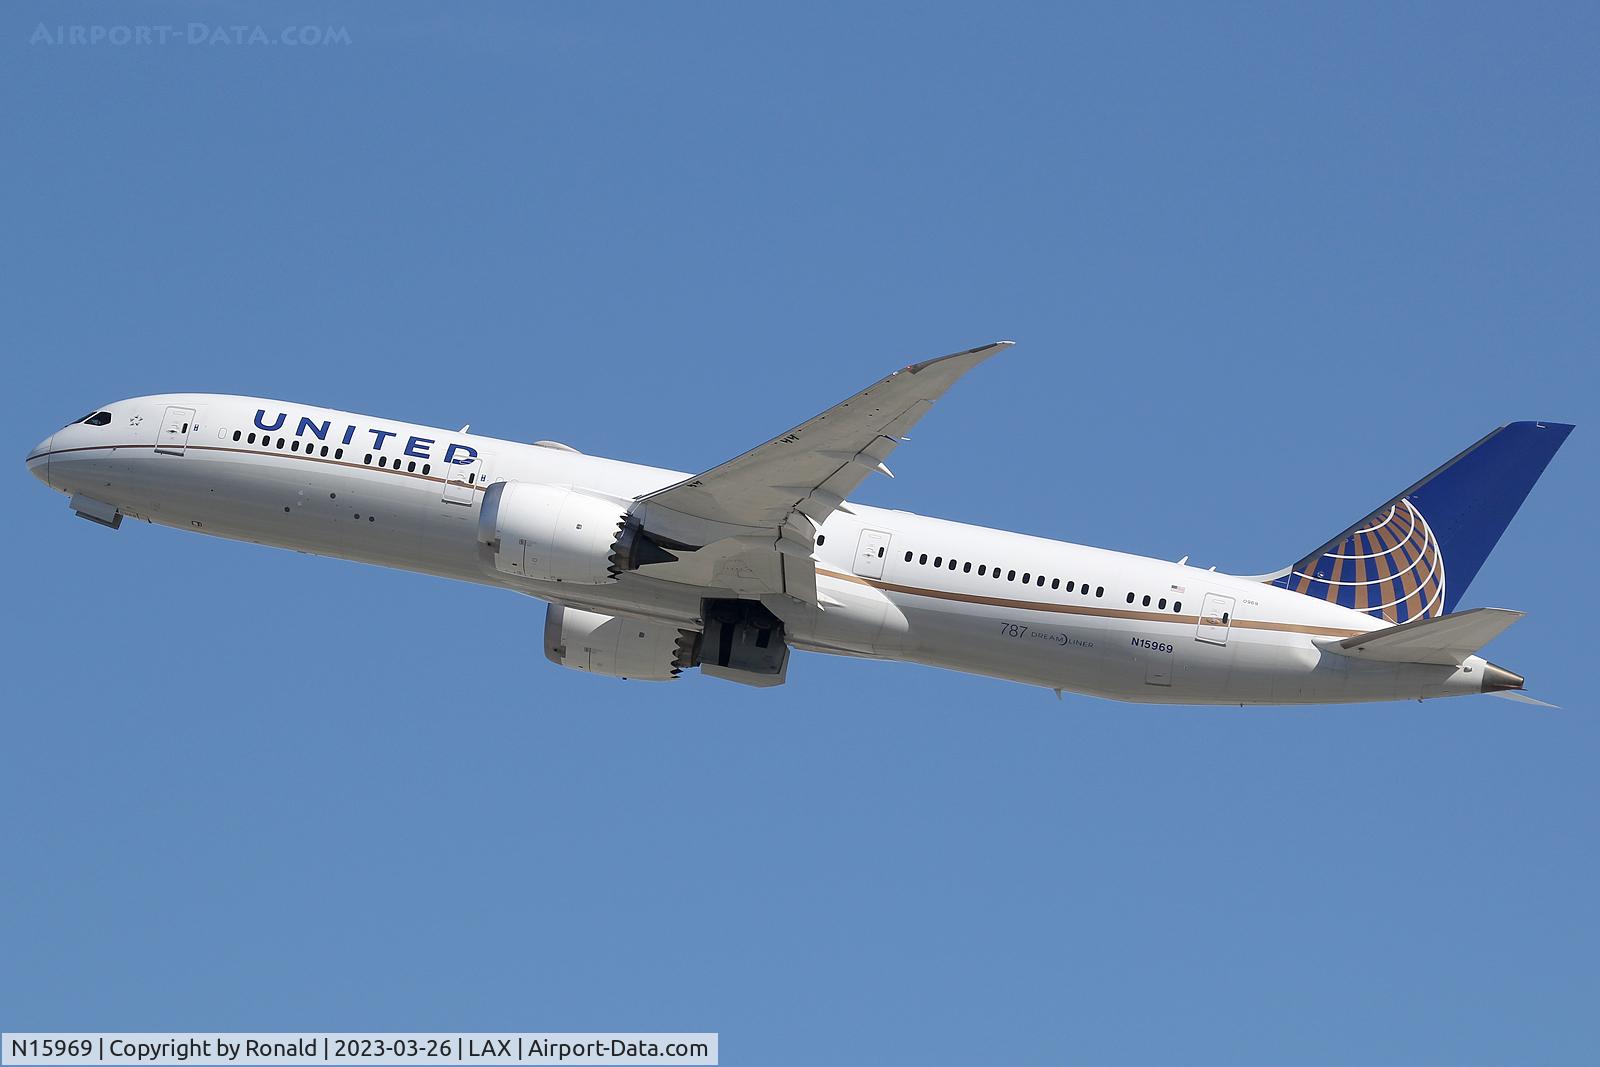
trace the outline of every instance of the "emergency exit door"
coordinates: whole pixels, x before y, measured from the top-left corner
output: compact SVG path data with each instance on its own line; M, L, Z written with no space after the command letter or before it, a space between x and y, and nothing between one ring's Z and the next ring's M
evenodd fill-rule
M173 406L167 408L161 425L155 450L159 453L178 455L184 454L190 433L194 425L195 409Z
M864 530L860 536L854 567L854 574L863 577L877 579L882 577L886 557L891 538L890 533L874 530Z

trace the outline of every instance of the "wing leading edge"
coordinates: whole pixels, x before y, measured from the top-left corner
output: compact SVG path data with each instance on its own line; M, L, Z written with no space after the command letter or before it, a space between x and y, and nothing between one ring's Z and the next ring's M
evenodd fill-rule
M871 472L888 472L882 463L909 430L959 377L1013 343L1002 341L908 366L888 376L789 431L707 471L641 498L642 502L714 522L759 528L778 528L797 511L820 524Z

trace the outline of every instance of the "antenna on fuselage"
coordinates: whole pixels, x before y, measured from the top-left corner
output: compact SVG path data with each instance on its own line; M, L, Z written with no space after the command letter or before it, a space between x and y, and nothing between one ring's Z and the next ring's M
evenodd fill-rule
M464 424L458 432L464 434L468 432L470 428L470 423L468 424Z

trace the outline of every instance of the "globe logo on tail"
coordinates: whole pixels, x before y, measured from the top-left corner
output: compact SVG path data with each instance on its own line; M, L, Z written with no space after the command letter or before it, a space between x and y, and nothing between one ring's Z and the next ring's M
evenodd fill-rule
M1367 518L1342 541L1296 564L1282 582L1289 589L1363 612L1394 624L1443 614L1445 598L1445 574L1440 543L1421 512L1409 500L1403 498Z

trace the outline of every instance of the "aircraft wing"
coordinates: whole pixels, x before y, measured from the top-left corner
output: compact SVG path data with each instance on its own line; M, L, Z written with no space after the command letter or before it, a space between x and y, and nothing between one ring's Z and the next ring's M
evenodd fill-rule
M1013 343L1001 341L905 367L886 377L793 429L701 474L640 497L632 508L647 530L670 548L669 561L644 564L637 569L643 576L754 595L777 594L808 604L818 603L813 556L815 531L865 478L876 471L891 475L883 461L931 406L960 376Z
M640 502L696 518L729 525L777 530L797 514L809 518L811 527L824 521L871 472L888 472L882 463L908 431L953 383L971 369L1013 343L1002 341L914 364L888 376L789 431L707 471L643 497Z

